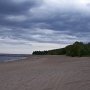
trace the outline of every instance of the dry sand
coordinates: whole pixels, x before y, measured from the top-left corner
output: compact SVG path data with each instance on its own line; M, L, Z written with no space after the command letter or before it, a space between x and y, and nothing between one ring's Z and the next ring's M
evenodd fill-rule
M19 61L4 63L0 63L0 90L90 90L90 57L84 57L80 58L76 57L72 58L73 57L59 56L30 56L27 60L23 60Z

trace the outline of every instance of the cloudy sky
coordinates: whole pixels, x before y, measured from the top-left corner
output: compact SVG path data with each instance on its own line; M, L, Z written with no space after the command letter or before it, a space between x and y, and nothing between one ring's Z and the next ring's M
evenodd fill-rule
M64 47L69 44L71 44L76 41L90 42L90 0L0 0L0 53L32 53L32 51L39 50L46 50Z

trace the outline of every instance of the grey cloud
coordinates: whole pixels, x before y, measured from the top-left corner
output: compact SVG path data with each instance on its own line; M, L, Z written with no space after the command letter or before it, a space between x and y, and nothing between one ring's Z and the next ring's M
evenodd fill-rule
M86 32L86 34L82 33L81 32L81 36L80 33L72 33L72 32L68 30L64 31L57 31L49 29L43 29L37 28L27 29L23 29L19 28L21 29L15 29L17 28L13 29L15 28L9 29L5 28L4 30L3 28L1 32L0 30L0 35L3 39L8 37L9 38L17 40L20 40L29 41L27 42L32 41L46 43L54 43L61 44L59 43L68 44L78 40L83 40L83 36L84 34L85 38L86 39L86 38L90 37L88 34L88 37ZM85 40L83 41L87 41Z
M4 39L7 37L11 39L19 40L23 40L23 42L18 43L16 42L12 43L15 44L22 44L26 43L24 41L25 40L29 42L32 41L46 43L55 43L59 44L62 43L66 43L68 44L73 42L77 40L84 41L86 42L87 41L89 42L90 40L87 38L90 38L90 29L89 24L90 20L90 16L85 16L84 14L76 12L77 11L73 12L67 11L69 12L59 11L52 11L52 8L49 8L49 12L47 9L36 9L43 5L41 0L27 0L23 2L16 3L10 0L0 0L0 37ZM24 16L25 18L26 19L21 18L20 20L20 16ZM46 11L41 11L41 10L45 10ZM32 11L33 9L34 11L34 12ZM5 42L8 43L8 42L9 41ZM19 21L18 19L19 17ZM2 43L1 41L0 43ZM9 17L11 18L8 18Z

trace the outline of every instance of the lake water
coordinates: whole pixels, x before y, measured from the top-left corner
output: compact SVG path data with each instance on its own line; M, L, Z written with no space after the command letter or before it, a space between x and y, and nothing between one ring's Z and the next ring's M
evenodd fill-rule
M5 62L18 60L24 59L28 57L30 55L26 55L22 54L24 55L20 54L0 54L0 62Z

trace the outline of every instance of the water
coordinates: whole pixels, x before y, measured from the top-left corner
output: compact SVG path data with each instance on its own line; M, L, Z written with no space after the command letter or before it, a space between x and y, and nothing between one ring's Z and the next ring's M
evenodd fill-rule
M24 59L28 57L30 55L22 54L0 54L0 62L5 62L18 60Z

